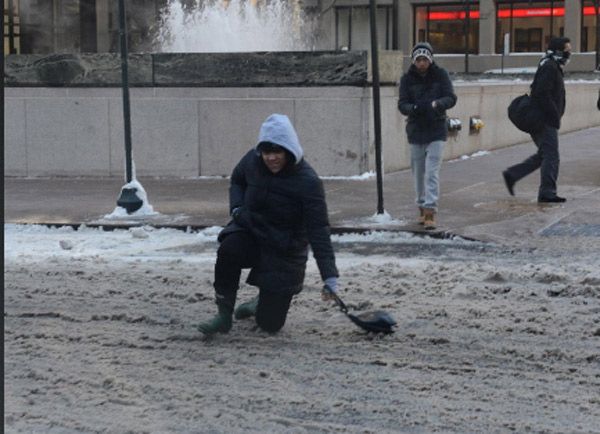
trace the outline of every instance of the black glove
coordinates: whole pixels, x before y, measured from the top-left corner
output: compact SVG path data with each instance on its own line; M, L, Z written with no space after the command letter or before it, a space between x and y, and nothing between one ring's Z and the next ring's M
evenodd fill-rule
M433 122L437 120L438 118L438 113L436 109L429 104L429 105L427 108L426 114L426 118L428 122Z
M412 111L415 116L419 116L424 114L427 112L428 104L426 103L416 103L418 104L414 104L413 107Z
M242 205L234 208L231 213L233 220L239 225L245 228L250 229L252 228L252 220L250 211L246 207Z

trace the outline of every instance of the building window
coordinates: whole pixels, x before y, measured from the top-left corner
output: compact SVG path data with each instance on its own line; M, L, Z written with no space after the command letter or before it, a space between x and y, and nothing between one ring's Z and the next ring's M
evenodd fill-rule
M510 36L510 52L544 52L552 36L559 36L564 33L565 1L549 1L529 0L527 1L499 1L497 5L497 22L496 53L502 53L503 35L507 32Z
M335 37L336 49L361 50L365 50L370 49L371 45L370 36L370 13L368 5L359 5L355 6L335 6ZM396 14L394 14L394 4L385 4L377 5L377 28L378 48L385 50L389 50L396 49L396 43L394 38L396 23Z
M542 28L515 28L514 52L536 52L541 51L542 43Z
M53 27L53 42L54 48L51 52L60 53L76 53L80 52L81 46L81 38L80 7L79 0L55 0L53 6L53 15L55 24Z
M468 47L469 54L479 54L479 7L478 2L461 2L442 5L420 5L415 7L415 26L414 43L428 41L433 47L436 53L466 53Z
M4 0L4 54L20 54L21 50L20 41L20 27L19 4L19 0Z
M598 32L600 24L600 3L596 0L584 0L582 10L582 41L581 52L590 52L598 50Z
M125 6L127 33L127 43L128 51L134 53L147 52L152 51L152 28L159 21L160 9L167 6L167 0L127 0ZM109 5L109 23L110 45L109 51L114 52L120 52L120 37L118 0L110 0ZM182 1L182 4L192 7L195 3L187 1Z
M7 19L6 14L7 4L11 4L17 9L19 29L19 52L25 54L76 53L81 50L80 39L81 30L80 21L80 0L5 0L5 23ZM7 30L5 26L5 43Z

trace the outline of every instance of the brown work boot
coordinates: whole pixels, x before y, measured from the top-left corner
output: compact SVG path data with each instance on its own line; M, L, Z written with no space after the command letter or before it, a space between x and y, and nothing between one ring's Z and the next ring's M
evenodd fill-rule
M424 228L427 230L431 230L436 228L435 217L435 211L430 209L425 209L424 222Z
M424 225L425 221L425 209L421 207L418 208L419 212L418 223L420 225Z

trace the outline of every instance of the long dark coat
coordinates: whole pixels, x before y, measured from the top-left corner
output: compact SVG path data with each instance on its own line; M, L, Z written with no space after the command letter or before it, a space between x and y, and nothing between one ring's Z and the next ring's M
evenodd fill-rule
M308 255L308 248L310 244L323 280L329 277L338 276L334 254L330 239L330 229L323 185L313 168L304 159L294 165L287 167L277 174L271 173L265 165L259 152L253 149L246 154L235 168L231 176L230 197L230 207L244 206L248 212L243 224L233 221L222 231L220 238L234 231L250 231L258 242L260 252L258 265L251 270L247 282L266 290L289 293L299 293L302 289Z
M542 111L546 123L558 129L560 128L560 122L565 110L566 102L566 94L564 84L564 74L561 65L551 56L547 56L540 62L531 86L531 92L530 96L533 103L537 105Z

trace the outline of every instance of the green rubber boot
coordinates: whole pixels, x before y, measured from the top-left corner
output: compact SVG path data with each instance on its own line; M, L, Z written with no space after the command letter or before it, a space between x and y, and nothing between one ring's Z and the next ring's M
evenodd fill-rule
M256 315L259 298L257 295L253 300L242 304L238 306L235 310L234 315L236 319L242 319L251 317Z
M228 333L232 327L232 309L222 305L218 305L218 313L212 320L202 323L197 326L197 329L205 335L209 336L213 335L217 333Z

